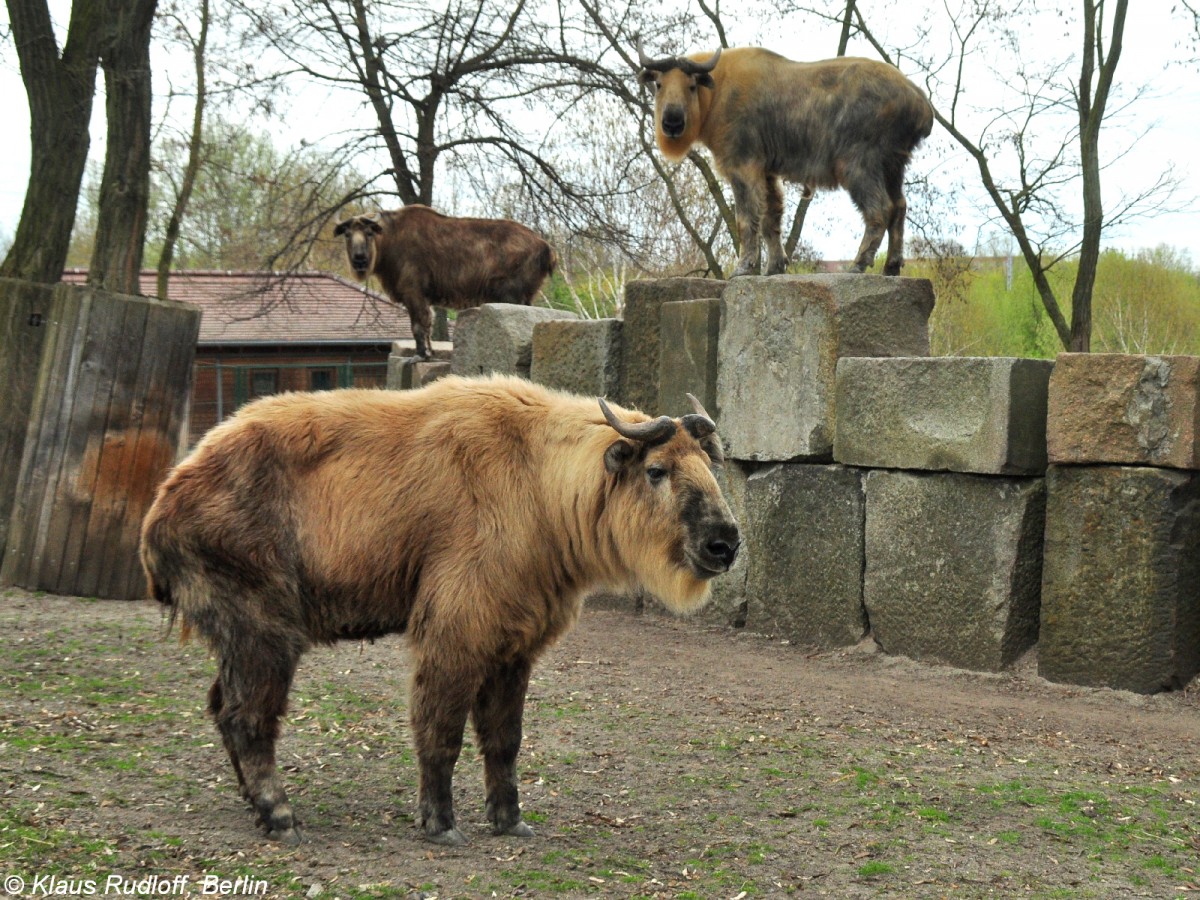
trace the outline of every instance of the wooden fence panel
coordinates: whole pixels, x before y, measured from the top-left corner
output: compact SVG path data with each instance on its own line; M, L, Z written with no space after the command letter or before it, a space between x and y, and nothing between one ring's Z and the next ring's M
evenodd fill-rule
M53 286L0 278L0 560L6 547L9 520L16 502L18 479L30 424L30 415L35 402L40 361L51 330L48 324L52 318Z
M188 402L200 315L198 309L184 304L113 294L71 284L54 287L56 315L43 349L37 383L0 572L0 582L67 594L127 599L145 597L144 579L136 556L140 524L157 485L175 459Z

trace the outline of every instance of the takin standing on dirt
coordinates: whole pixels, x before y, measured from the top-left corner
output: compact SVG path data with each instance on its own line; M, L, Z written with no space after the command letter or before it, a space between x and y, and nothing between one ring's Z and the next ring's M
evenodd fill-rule
M598 588L645 587L676 612L692 611L707 599L710 579L731 567L739 548L740 533L709 467L723 458L714 424L693 397L697 412L678 419L649 417L589 399L556 393L517 378L480 379L446 378L415 392L356 390L278 395L255 401L212 430L166 478L143 524L141 554L153 596L182 621L181 635L197 630L216 656L218 675L209 693L209 706L241 786L271 837L298 842L297 824L276 770L275 743L297 661L310 645L407 633L411 651L411 725L419 767L419 821L427 839L444 844L464 844L453 812L451 782L469 716L485 763L486 816L496 834L532 835L520 814L515 770L528 679L537 656L576 622L584 596Z
M783 273L789 261L781 242L783 197L780 179L803 185L806 196L817 189L845 187L867 226L853 266L860 273L872 265L886 230L889 239L884 274L898 275L902 266L906 203L903 191L904 173L913 151L931 132L934 114L925 94L891 65L869 59L845 57L816 62L796 62L760 48L719 49L708 59L672 57L650 60L639 45L640 79L655 91L655 126L658 148L667 159L679 162L697 141L710 149L717 167L732 186L742 254L733 275L759 274L761 239L767 246L767 275Z
M390 300L404 306L410 317L418 358L430 358L429 339L432 329L432 305L461 310L492 302L530 305L547 277L552 274L558 261L552 247L529 228L509 220L450 217L425 206L415 204L397 210L381 212L378 216L357 215L337 223L333 235L345 237L347 259L356 278L362 282L374 273Z

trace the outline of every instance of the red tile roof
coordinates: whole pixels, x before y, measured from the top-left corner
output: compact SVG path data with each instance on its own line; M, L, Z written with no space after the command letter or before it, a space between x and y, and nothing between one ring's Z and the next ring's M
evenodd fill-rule
M169 299L191 303L203 309L198 344L276 345L294 343L314 344L379 343L412 339L411 323L406 311L383 296L340 276L322 272L282 273L195 270L172 273L168 287ZM140 274L141 293L156 296L156 273L147 269ZM61 280L71 283L85 283L87 269L67 269Z

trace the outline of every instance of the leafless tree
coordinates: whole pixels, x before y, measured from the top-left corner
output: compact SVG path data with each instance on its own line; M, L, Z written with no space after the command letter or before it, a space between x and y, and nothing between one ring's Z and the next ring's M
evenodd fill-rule
M207 102L207 50L211 13L209 0L200 0L198 19L194 31L179 7L174 3L162 14L178 42L189 48L194 63L195 85L187 156L174 196L163 239L156 272L157 295L164 298L168 296L168 284L176 247L182 225L202 161L204 115Z
M11 247L0 269L0 275L50 283L58 281L65 263L90 144L90 122L105 7L103 2L73 2L66 39L60 50L46 0L11 0L7 3L12 33L30 106L31 169L22 212Z
M1031 5L972 0L948 9L951 50L941 57L930 56L927 33L904 50L884 46L854 3L855 27L884 60L924 70L937 121L971 157L996 215L1005 222L1033 276L1035 286L1064 348L1074 351L1090 350L1092 293L1103 231L1166 205L1178 182L1168 169L1146 188L1105 203L1101 189L1106 161L1099 150L1103 126L1138 97L1137 90L1122 100L1114 91L1129 0L1114 0L1107 13L1105 0L1080 0L1081 23L1079 56L1064 57L1040 71L1019 56L1019 36ZM1015 100L983 109L969 107L969 94L985 44L995 72L1016 95ZM1078 273L1071 290L1069 322L1047 272L1071 255L1079 257Z

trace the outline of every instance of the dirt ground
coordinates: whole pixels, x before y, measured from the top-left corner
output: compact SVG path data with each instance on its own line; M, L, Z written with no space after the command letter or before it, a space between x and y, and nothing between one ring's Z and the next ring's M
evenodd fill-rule
M203 706L213 666L202 647L166 639L154 604L81 600L0 590L0 873L11 896L33 896L36 877L93 881L103 895L108 878L141 879L183 879L187 892L300 897L747 897L788 895L846 897L1184 897L1200 892L1200 688L1149 697L1051 684L1038 678L1032 656L1004 675L984 675L886 657L869 646L824 653L656 615L594 610L534 670L521 759L522 804L537 833L531 840L491 836L482 823L481 764L468 746L456 774L456 804L469 846L449 850L422 842L414 824L415 773L405 717L406 651L402 638L312 651L301 665L279 756L306 839L298 849L266 842L242 800Z

